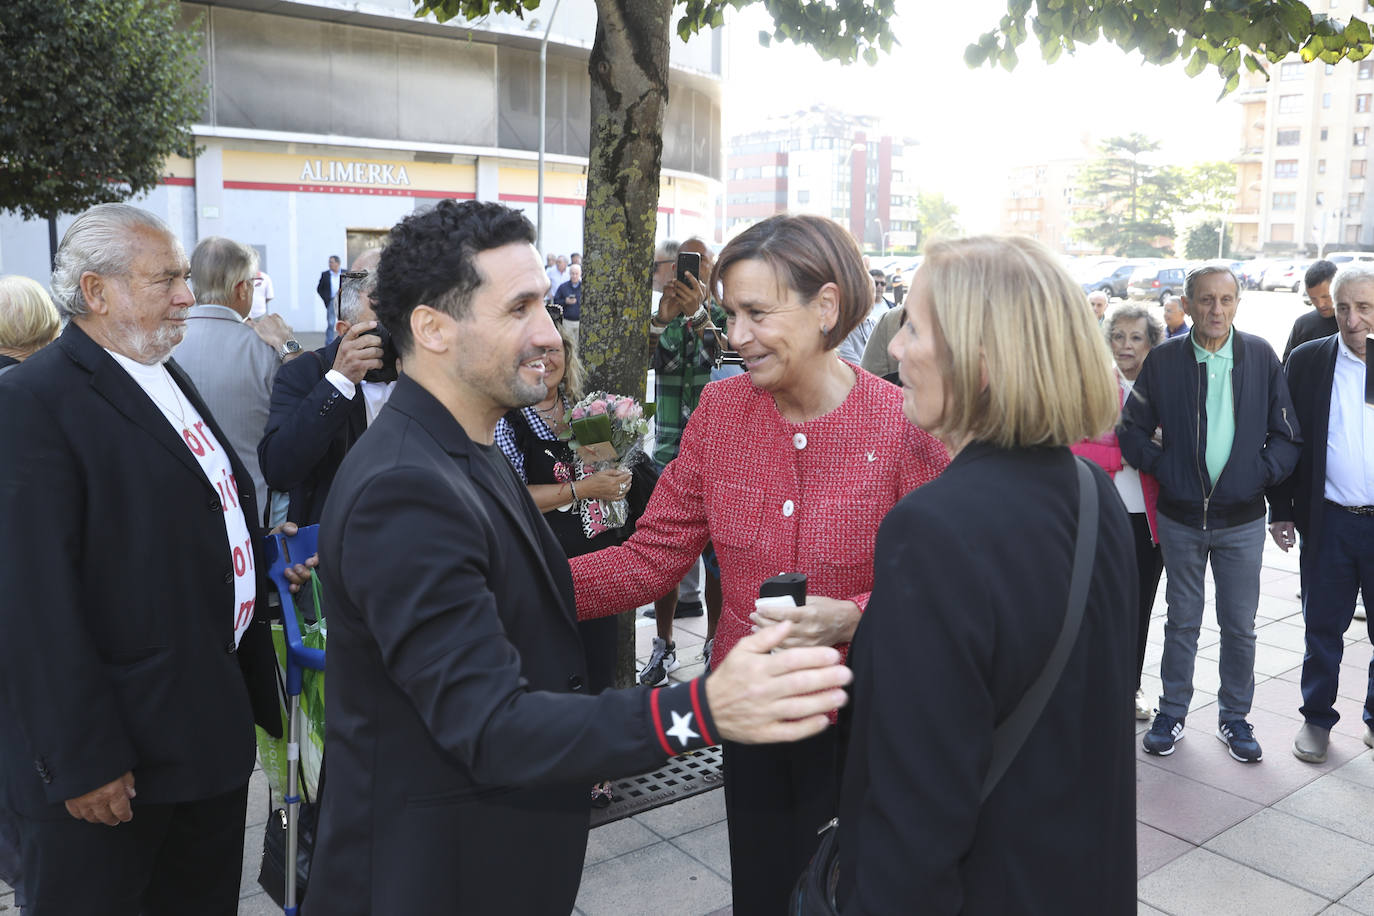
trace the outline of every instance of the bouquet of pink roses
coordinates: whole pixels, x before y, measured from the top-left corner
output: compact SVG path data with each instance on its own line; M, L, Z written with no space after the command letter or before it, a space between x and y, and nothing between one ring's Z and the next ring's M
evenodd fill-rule
M619 468L627 469L638 459L648 432L648 421L653 415L655 404L642 405L632 397L597 391L586 396L569 409L565 438L583 462L596 470ZM590 536L595 528L618 528L626 523L628 510L627 500L622 498L613 502L596 501L595 513L584 513L584 524Z

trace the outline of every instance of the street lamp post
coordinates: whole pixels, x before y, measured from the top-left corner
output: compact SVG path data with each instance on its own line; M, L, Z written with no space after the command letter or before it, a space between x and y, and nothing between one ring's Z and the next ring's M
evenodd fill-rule
M886 234L880 218L874 216L873 221L879 227L880 240L881 256L885 258L886 256Z
M539 120L539 132L538 155L536 244L541 254L544 253L542 230L543 226L544 200L544 182L546 139L546 93L547 47L550 34L561 0L555 0L540 46Z

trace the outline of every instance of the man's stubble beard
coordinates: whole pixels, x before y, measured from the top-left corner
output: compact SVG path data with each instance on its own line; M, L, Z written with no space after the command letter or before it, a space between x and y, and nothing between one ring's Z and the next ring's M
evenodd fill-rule
M135 323L121 321L112 326L113 336L124 346L132 358L145 365L155 365L165 361L184 338L185 325L179 326L160 324L157 330L150 333ZM180 317L184 318L189 309L181 311Z

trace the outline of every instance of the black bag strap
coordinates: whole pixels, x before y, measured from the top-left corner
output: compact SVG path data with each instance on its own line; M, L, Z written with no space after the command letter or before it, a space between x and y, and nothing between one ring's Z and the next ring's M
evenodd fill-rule
M1086 603L1089 584L1096 553L1099 506L1097 485L1084 458L1075 456L1079 488L1079 506L1074 559L1067 610L1059 635L1043 669L1011 714L998 726L994 734L992 758L979 800L987 800L1019 752L1030 732L1039 719L1061 676L1078 636Z

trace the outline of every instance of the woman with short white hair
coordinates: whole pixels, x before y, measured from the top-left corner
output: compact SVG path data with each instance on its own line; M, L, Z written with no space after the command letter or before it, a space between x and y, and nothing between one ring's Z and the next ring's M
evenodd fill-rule
M0 374L4 373L56 339L60 329L60 320L57 310L45 289L33 279L19 275L0 276Z

